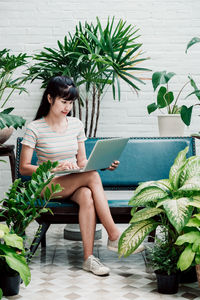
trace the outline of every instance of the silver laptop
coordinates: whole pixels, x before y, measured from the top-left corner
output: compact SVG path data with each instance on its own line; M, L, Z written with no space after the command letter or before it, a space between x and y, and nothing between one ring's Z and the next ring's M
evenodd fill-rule
M98 140L95 145L88 159L87 163L84 168L80 169L68 169L60 171L56 171L55 174L64 174L77 173L90 171L94 170L105 169L109 167L112 163L113 161L118 160L129 139L130 138L112 138L110 139L106 139Z

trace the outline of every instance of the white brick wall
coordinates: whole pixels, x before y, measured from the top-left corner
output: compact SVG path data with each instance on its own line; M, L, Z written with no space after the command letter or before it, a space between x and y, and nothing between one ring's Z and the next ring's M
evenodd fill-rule
M186 45L193 36L200 36L200 20L199 16L200 6L200 0L187 1L183 0L129 0L125 1L117 0L102 0L72 1L57 0L53 1L47 0L34 0L30 1L22 0L0 0L0 49L9 48L16 52L25 52L32 54L46 46L55 47L58 39L63 40L64 35L69 31L73 32L75 25L80 21L94 21L98 15L102 22L106 21L107 17L115 15L117 20L121 18L139 27L141 36L140 40L143 44L143 49L146 55L152 59L142 65L154 70L166 70L178 73L173 85L175 92L180 88L187 79L187 74L194 74L198 79L200 58L200 45L194 46L186 56L185 51ZM141 87L141 91L138 97L124 84L121 102L112 100L112 93L108 92L103 99L98 136L104 136L126 135L131 136L158 136L156 114L149 116L146 110L146 106L153 101L154 97L151 81L147 81L146 85ZM25 117L28 121L32 120L41 97L40 82L35 82L28 85L29 94L15 95L14 103L16 108L15 112ZM6 190L11 181L9 164L4 165L0 164L0 197ZM194 112L192 123L189 129L185 129L186 135L199 131L199 107ZM24 130L17 130L8 143L15 143L16 137L22 135ZM186 101L192 101L192 97Z

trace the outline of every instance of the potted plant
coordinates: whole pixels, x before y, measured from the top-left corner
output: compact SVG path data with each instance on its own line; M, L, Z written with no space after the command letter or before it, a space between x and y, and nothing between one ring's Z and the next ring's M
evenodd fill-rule
M168 233L165 227L161 238L156 238L155 242L153 247L148 249L148 259L152 268L155 272L157 281L158 292L164 294L174 294L178 292L179 280L179 275L177 264L179 254L177 250L178 246L172 245L169 239Z
M134 192L133 196L129 202L133 207L131 212L132 216L129 227L123 232L120 238L118 250L120 256L124 255L125 257L133 253L144 240L151 232L156 230L158 226L166 228L168 235L168 242L173 246L177 239L182 233L185 226L188 222L193 212L193 204L200 205L200 157L194 156L187 158L188 146L184 150L180 151L171 168L169 174L169 178L161 180L141 183Z
M131 25L127 25L126 21L120 20L115 24L114 16L111 21L108 17L107 23L104 28L97 17L97 25L86 23L83 25L79 22L74 34L68 33L63 42L57 41L58 47L55 49L45 47L40 53L33 56L36 63L29 68L29 78L33 80L38 79L42 80L42 87L45 87L48 81L52 76L61 75L66 75L73 78L76 85L79 86L80 93L79 106L78 114L74 106L74 115L78 115L81 120L84 105L85 116L84 118L85 124L85 130L87 137L96 136L100 112L100 106L103 96L110 85L112 89L114 100L117 94L120 100L120 82L122 81L126 83L136 91L140 90L137 83L144 83L138 72L148 70L137 65L148 58L141 57L141 43L136 42L138 36L138 29Z
M160 136L182 136L184 132L184 125L190 126L192 112L194 105L192 105L188 107L184 105L178 105L178 101L181 94L184 89L189 83L196 92L197 87L193 79L188 75L188 80L183 86L178 93L176 97L174 97L174 93L169 90L169 86L168 84L171 79L176 73L171 72L167 73L166 71L154 72L152 76L152 83L154 91L159 87L157 95L157 101L147 106L148 113L150 114L158 109L163 111L166 110L166 114L158 115L158 123ZM199 101L200 99L200 93L195 93ZM200 105L199 103L195 105Z
M12 133L13 129L21 128L25 124L25 120L21 116L17 116L10 113L13 111L14 107L6 107L8 101L12 96L14 91L18 91L19 93L26 92L26 90L23 86L26 80L26 75L20 76L15 75L15 71L21 67L26 65L28 56L24 53L25 54L21 53L17 55L10 54L10 50L6 49L0 50L0 135L0 143L4 143L8 139Z
M21 179L16 179L10 187L8 192L6 193L6 197L0 201L1 207L1 216L5 217L6 224L11 230L21 237L25 238L25 231L29 224L37 218L43 213L51 211L47 206L49 202L52 198L56 198L55 194L63 190L62 189L59 184L51 184L51 189L47 186L51 181L55 175L51 170L57 166L57 162L52 163L49 161L40 165L37 169L32 175L31 179L25 183L22 183ZM43 196L40 195L43 190Z
M184 228L184 233L178 237L175 244L181 247L182 245L182 251L179 258L177 266L182 271L184 271L188 269L192 266L196 266L197 275L199 284L200 287L200 213L196 213L198 214L194 214ZM199 208L200 208L200 204L196 203L193 204Z
M23 245L23 239L17 235L13 233L8 227L8 226L4 224L0 224L0 283L0 287L3 291L3 295L7 296L18 295L21 280L21 278L26 286L29 284L31 277L30 270L26 262L24 246Z

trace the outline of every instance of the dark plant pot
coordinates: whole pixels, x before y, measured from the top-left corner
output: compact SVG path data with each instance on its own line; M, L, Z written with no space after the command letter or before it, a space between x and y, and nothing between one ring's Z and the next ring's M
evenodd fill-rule
M179 276L178 272L177 274L166 275L168 274L161 274L156 272L157 282L158 292L164 294L174 294L178 292L179 280Z
M192 283L197 281L197 277L196 270L195 266L193 267L192 267L189 269L180 273L180 283Z
M21 279L19 274L13 275L14 276L9 276L5 274L1 274L0 277L0 288L2 289L4 297L5 296L11 296L18 295L20 286Z

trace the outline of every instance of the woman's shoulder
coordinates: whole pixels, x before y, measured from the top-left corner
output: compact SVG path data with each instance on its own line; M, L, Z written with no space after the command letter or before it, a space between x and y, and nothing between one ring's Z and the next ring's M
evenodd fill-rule
M67 117L68 120L71 124L79 126L83 126L83 122L79 119L77 117L73 117L69 116L71 117Z
M41 119L35 120L32 121L28 123L26 127L33 130L33 129L37 129L41 128L41 125L44 124L44 120L42 117Z

